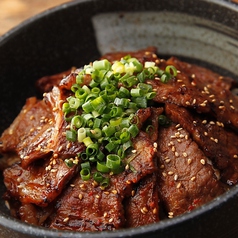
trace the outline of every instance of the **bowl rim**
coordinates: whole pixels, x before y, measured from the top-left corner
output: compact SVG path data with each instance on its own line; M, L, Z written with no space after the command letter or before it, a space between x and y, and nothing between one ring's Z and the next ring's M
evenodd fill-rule
M148 233L153 233L162 230L171 226L180 224L195 217L205 213L209 210L217 208L223 203L233 197L238 196L238 184L231 189L218 197L214 199L210 202L201 206L192 211L172 219L168 219L155 223L144 226L133 228L119 229L114 231L92 232L82 232L54 230L42 227L31 225L4 214L1 210L0 213L0 225L17 232L21 232L21 234L29 234L38 237L44 236L45 237L57 237L78 238L82 237L89 238L101 238L103 233L103 237L107 238L122 237L126 237L140 234L141 235ZM73 7L79 4L100 1L98 0L73 0L75 1L66 2L39 13L25 20L5 33L0 37L0 48L11 38L15 36L22 30L37 21L49 15L53 14L62 10L66 8ZM238 13L238 5L227 0L200 0L198 1L216 4L227 9Z

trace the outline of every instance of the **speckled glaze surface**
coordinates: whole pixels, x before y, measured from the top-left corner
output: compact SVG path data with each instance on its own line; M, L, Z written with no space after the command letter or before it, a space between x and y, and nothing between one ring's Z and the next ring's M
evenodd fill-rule
M67 69L73 66L81 66L109 51L116 50L134 50L152 45L157 46L161 55L174 55L201 63L203 65L211 65L221 73L234 76L238 79L237 73L238 57L238 7L230 2L214 0L183 0L179 1L169 0L87 0L71 2L45 12L23 23L0 38L0 80L1 84L0 91L1 98L0 103L0 133L10 124L25 102L26 98L35 94L34 85L35 80L42 76L56 73ZM235 187L225 194L217 198L212 202L188 214L169 220L165 220L155 224L134 229L120 230L114 232L80 233L54 231L28 225L11 218L2 200L0 202L0 237L4 238L11 237L18 238L47 237L78 237L94 238L105 237L177 237L230 237L238 237L238 187ZM1 179L0 194L2 195L5 190Z

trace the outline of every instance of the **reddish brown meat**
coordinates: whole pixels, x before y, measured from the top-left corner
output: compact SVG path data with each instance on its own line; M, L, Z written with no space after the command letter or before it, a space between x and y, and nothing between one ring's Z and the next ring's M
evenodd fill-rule
M141 62L143 63L147 61L158 61L157 64L160 61L156 53L156 48L154 47L148 47L148 48L136 51L121 52L117 52L109 53L106 54L101 57L103 59L107 59L112 62L118 60L122 60L120 59L124 57L129 55L136 58Z
M177 126L173 125L167 128L160 128L158 143L158 157L160 170L159 171L159 178L158 185L161 198L166 207L169 218L182 214L195 208L213 199L225 191L224 187L220 181L217 173L213 168L209 160L199 148L196 143L192 141L187 131L186 131L178 124Z
M28 99L25 106L12 124L2 135L0 139L0 153L4 155L0 166L4 171L4 180L7 190L3 198L9 203L11 214L23 221L33 224L63 230L90 231L104 231L130 227L135 227L156 222L162 219L159 215L159 210L165 210L170 218L187 212L210 201L227 190L227 184L232 185L238 183L238 134L238 97L231 93L235 84L233 80L227 77L223 77L207 69L180 61L174 57L167 60L159 59L153 46L136 52L119 52L107 54L101 57L112 62L128 55L135 57L142 63L152 61L163 71L167 65L174 65L178 70L178 74L167 83L162 83L157 74L154 80L146 79L146 83L151 84L156 94L155 98L149 102L148 107L138 110L134 119L140 131L139 135L132 139L133 147L123 162L125 169L121 174L103 174L110 179L110 184L107 188L102 187L91 178L87 181L83 181L78 172L80 165L80 153L85 150L84 144L67 140L65 135L70 126L64 117L62 106L69 96L73 95L71 88L76 81L79 69L41 78L37 83L38 90L45 92L42 100L33 97ZM172 122L164 127L159 123L159 117L162 113ZM87 85L91 82L92 77L89 73L82 78L82 84ZM74 162L72 167L68 167L65 162L65 158ZM91 164L92 173L96 170L95 164ZM99 148L104 152L104 144ZM80 109L76 112L80 114Z
M62 159L52 157L50 160L42 161L37 161L39 163L28 166L27 169L23 169L18 163L5 170L4 171L4 182L6 187L9 194L16 199L19 199L23 204L32 203L41 206L45 207L57 197L61 192L70 179L74 176L78 169L78 165L74 165L71 169L67 166Z
M157 180L157 173L152 173L154 174L149 175L139 182L139 184L133 187L132 193L131 197L124 200L125 207L126 227L136 227L149 224L154 223L159 221L158 191Z
M177 105L167 104L166 107L166 112L171 118L174 122L178 123L190 133L193 139L199 146L207 157L212 160L214 164L217 168L221 170L221 176L223 181L229 184L236 184L238 180L238 145L237 147L238 136L237 134L225 128L223 123L209 119L207 117L203 119L202 115L199 116L194 113L193 114L184 108L176 106Z
M61 108L62 106L62 102L65 98L65 95L60 91L58 87L54 87L52 92L46 94L43 100L39 101L35 98L28 99L26 104L20 113L11 125L2 135L1 140L3 143L1 149L2 153L9 153L16 152L21 159L23 168L25 168L34 161L45 157L52 153L65 157L74 156L85 148L82 143L68 142L65 136L63 136L66 130L67 123L66 122Z
M153 173L156 169L154 158L155 151L153 145L144 133L142 133L133 141L136 152L132 153L125 159L130 168L123 172L117 175L112 175L110 178L110 186L104 189L99 186L92 180L84 182L78 175L71 183L71 184L62 195L56 205L57 208L56 213L53 217L50 227L52 228L70 230L84 231L111 230L125 226L125 221L123 203L124 198L131 195L133 185L139 182L143 178L149 174ZM158 208L153 216L149 221L154 219L158 214ZM155 203L153 208L157 208ZM156 198L155 194L152 198Z
M42 93L49 92L53 89L54 86L59 85L62 80L63 79L67 76L72 72L76 70L73 67L72 69L62 72L59 73L54 75L46 76L43 77L37 80L36 84L36 88Z
M177 58L173 57L167 61L167 64L173 64L176 68L182 72L177 78L182 79L184 90L185 95L189 96L192 98L186 102L187 106L191 106L196 108L200 105L205 108L209 107L212 113L216 118L219 121L225 124L230 124L238 130L238 97L232 94L231 90L234 83L235 83L233 79L226 77L224 77L210 70L196 65L192 65L188 63L180 61ZM190 92L191 86L200 92L194 95ZM183 79L186 78L186 80Z

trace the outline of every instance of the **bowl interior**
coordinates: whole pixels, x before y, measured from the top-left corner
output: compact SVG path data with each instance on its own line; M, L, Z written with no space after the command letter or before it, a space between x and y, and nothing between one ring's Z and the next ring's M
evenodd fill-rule
M102 54L112 51L135 50L152 46L156 46L160 55L165 57L172 55L209 67L222 74L238 78L237 70L238 60L238 8L225 1L208 1L202 0L196 1L184 0L179 2L168 0L160 0L158 5L157 0L110 0L84 0L67 3L36 16L23 23L0 38L0 79L2 86L0 90L1 97L0 104L0 133L10 124L24 104L26 98L37 93L34 88L35 81L40 77L60 72L74 66L78 67L98 58ZM207 221L226 209L235 214L227 205L226 201L237 203L237 187L225 194L211 203L187 215L142 228L118 231L111 233L104 233L104 237L139 236L144 233L151 237L161 234L165 237L175 234L189 234L193 235L209 234L209 229L200 231L196 234L186 228L189 223L192 228L197 229L197 222L203 224L200 219ZM24 233L31 237L101 237L101 233L91 234L61 233L38 228L27 225L10 218L2 200L0 200L0 225L8 227L7 231L2 228L2 237L7 237L9 232L15 232L15 238ZM224 226L210 225L220 233L227 225L225 221ZM4 187L1 178L0 194L4 194ZM233 224L231 220L229 227Z

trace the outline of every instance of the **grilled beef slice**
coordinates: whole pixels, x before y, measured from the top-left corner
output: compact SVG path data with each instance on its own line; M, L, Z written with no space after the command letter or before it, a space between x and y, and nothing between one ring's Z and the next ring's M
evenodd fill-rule
M234 80L228 77L224 77L210 70L196 65L192 65L188 63L181 61L174 57L172 57L166 62L173 65L185 75L190 79L190 84L189 82L185 83L186 87L191 85L195 88L199 90L201 95L204 97L204 103L202 104L204 107L209 106L213 115L217 118L217 120L234 128L238 129L238 97L232 93L233 85L238 84ZM191 96L193 100L197 100L197 97L193 97ZM195 107L199 103L194 101L195 103Z
M68 142L65 136L63 136L66 130L67 123L65 122L62 110L62 101L66 97L58 87L54 87L50 93L45 94L43 100L38 100L35 98L31 98L27 100L26 104L9 128L4 131L1 137L2 145L0 149L2 153L17 153L21 159L22 167L27 168L27 166L37 159L41 159L53 153L60 155L64 155L64 157L74 156L85 148L82 143Z
M147 176L134 186L130 197L126 198L124 202L125 209L126 227L136 227L140 226L154 223L159 221L159 205L157 179L157 172Z
M155 161L154 160L155 148L148 138L147 135L141 132L139 136L135 138L133 143L135 150L127 157L125 159L129 166L125 171L119 174L110 176L110 186L105 189L101 187L91 179L87 181L83 181L80 176L77 176L70 184L62 194L56 205L56 212L51 217L50 227L53 228L66 230L89 231L94 231L113 230L125 226L125 220L123 204L123 199L126 197L131 196L133 185L137 183L149 174L152 174L156 169Z
M215 120L211 120L205 115L200 115L193 113L190 111L172 104L166 104L166 112L169 117L175 122L180 124L185 129L190 133L194 141L198 144L200 148L209 159L213 162L214 166L220 170L221 174L221 178L225 183L230 184L236 184L238 180L238 148L237 143L238 139L238 135L234 132L224 127L224 124L220 122Z
M182 214L195 208L213 199L225 191L223 184L219 180L217 173L211 165L209 160L190 137L189 133L178 124L173 124L166 128L160 128L158 143L158 153L157 151L159 168L158 179L158 187L160 196L162 201L165 205L169 218Z
M70 179L73 177L78 170L78 166L74 165L74 166L70 168L66 165L62 159L52 157L45 161L38 161L33 164L29 165L26 169L22 168L20 164L15 164L5 170L3 174L4 176L4 183L7 189L7 193L12 197L19 200L22 204L30 203L35 204L39 206L45 207L57 197L61 192Z

